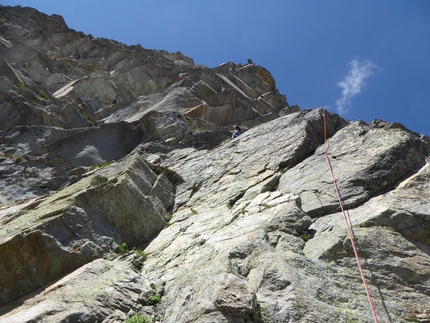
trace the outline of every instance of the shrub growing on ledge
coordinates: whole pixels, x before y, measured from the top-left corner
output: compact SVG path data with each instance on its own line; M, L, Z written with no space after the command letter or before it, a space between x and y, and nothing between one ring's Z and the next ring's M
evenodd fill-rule
M117 252L123 254L128 253L129 251L129 249L126 243L124 242L120 244L119 244L116 249Z

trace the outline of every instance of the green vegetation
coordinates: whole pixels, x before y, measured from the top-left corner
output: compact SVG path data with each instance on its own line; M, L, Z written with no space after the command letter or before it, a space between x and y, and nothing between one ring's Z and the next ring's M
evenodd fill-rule
M308 235L304 233L305 234L303 234L299 237L305 241L305 242L309 241L311 237Z
M148 254L144 252L139 248L134 248L136 249L131 250L135 252L135 254L132 258L132 263L135 268L140 271L143 267L144 262L147 260L148 256Z
M153 306L160 302L161 298L161 296L156 290L156 285L153 283L151 283L150 286L151 290L147 291L144 295L143 300L147 305L149 305Z
M248 202L239 210L239 214L244 214L247 207L249 206L250 202Z
M120 253L122 254L130 252L129 251L129 249L126 243L124 242L119 245L118 245L116 250Z
M169 221L173 218L173 215L169 213L168 215L168 219L165 226L168 227L172 225L172 224L174 224Z
M45 103L50 100L50 98L41 88L37 87L36 88L38 93L37 93L31 89L36 87L33 85L29 85L23 78L20 74L15 71L17 70L13 70L17 78L18 78L19 84L18 86L14 84L12 85L20 92L28 92L32 94L34 98L43 103ZM27 102L29 103L33 103L33 101L31 100Z
M153 305L157 304L160 300L161 299L161 295L157 293L157 294L149 296L147 301L149 305Z
M135 248L135 252L143 259L144 262L147 259L148 255L148 254L142 251L142 250L138 248L136 250Z
M336 309L334 313L336 317L337 317L343 321L349 323L356 323L361 321L354 310L339 308L337 309Z
M267 307L264 303L257 303L254 313L251 316L251 322L260 323L274 323L274 322L270 317Z
M89 118L87 114L85 112L82 105L75 99L73 99L74 104L77 106L80 111L82 115L85 119L91 126L95 126L95 122Z
M300 234L300 238L306 242L313 238L315 234L316 231L313 229L308 229L304 231L303 231L301 235Z
M130 317L125 320L125 323L149 323L149 322L146 318L139 314L135 314L134 316Z
M172 184L176 185L184 182L183 178L178 174L172 170L167 167L162 166L158 166L151 163L144 159L144 162L149 166L152 171L158 175L163 174L165 175Z
M42 102L47 101L51 100L50 99L47 94L42 91L42 89L38 88L37 88L39 93L38 94L34 92L33 92L36 98L37 99Z
M105 167L111 164L113 162L102 162L104 163L100 163L92 166L88 169L86 170L86 174L87 173L97 168Z
M194 210L196 209L190 208L191 212L195 215L199 214L198 213L198 211Z
M12 154L8 153L4 155L6 156L14 161L15 164L20 163L25 161L25 159L24 158L20 156L16 156Z

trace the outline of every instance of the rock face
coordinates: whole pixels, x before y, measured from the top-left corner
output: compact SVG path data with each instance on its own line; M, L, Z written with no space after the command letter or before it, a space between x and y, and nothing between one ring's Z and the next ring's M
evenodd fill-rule
M235 123L240 123L245 129L276 118L281 114L297 111L298 107L289 107L284 95L279 94L272 75L262 67L249 64L244 66L228 63L213 69L194 65L192 60L178 52L173 54L161 51L143 49L140 45L129 47L109 39L96 39L68 28L60 16L49 17L30 8L12 8L0 6L1 36L0 50L3 59L0 63L0 142L4 145L2 158L9 157L5 162L11 164L1 173L10 173L2 176L0 202L12 202L19 198L29 198L42 195L52 189L58 189L79 179L82 174L82 168L120 158L131 152L137 145L145 143L145 150L166 152L176 148L192 147L211 148L229 137L229 131ZM17 160L26 162L17 164Z
M141 158L128 156L127 160L114 163L48 197L41 197L30 200L24 204L2 209L1 247L2 255L0 282L2 289L0 300L2 305L48 283L64 274L90 261L101 257L114 249L116 245L125 243L129 246L135 246L147 242L163 228L168 220L167 209L172 206L174 197L173 186L163 174L156 176Z
M69 29L60 16L47 16L30 8L0 6L0 157L0 322L122 322L135 314L156 322L373 322L372 316L323 148L331 162L380 322L430 322L430 140L398 125L377 120L371 123L349 122L332 113L290 107L267 70L249 61L246 65L227 63L215 68L198 67L184 54L145 49L141 46L126 46L113 40L99 39ZM236 123L244 132L232 141L229 132ZM324 146L324 131L329 139Z

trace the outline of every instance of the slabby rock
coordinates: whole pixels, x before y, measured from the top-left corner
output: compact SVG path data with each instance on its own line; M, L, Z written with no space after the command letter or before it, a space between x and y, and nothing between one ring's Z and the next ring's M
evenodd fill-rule
M168 219L167 210L173 203L173 185L162 175L156 176L139 156L132 155L124 160L97 170L93 174L49 197L37 199L25 205L3 209L2 214L0 235L1 239L0 246L3 256L0 263L1 271L1 304L3 305L40 287L92 260L112 252L118 244L125 243L130 247L141 245L153 238L165 225Z
M413 133L401 125L377 120L371 123L349 122L328 112L324 120L320 109L302 111L296 106L289 106L284 95L280 94L269 71L249 60L246 65L226 63L214 68L194 65L192 59L181 54L124 45L113 40L97 38L69 29L61 17L44 15L31 8L0 7L0 53L4 59L0 63L0 243L0 322L121 322L137 313L154 322L237 322L371 322L371 313L324 154L324 131L328 137L327 149L341 191L380 322L428 322L430 315L429 178L430 138ZM152 168L178 179L175 186L164 176L153 173L143 159L153 162ZM144 250L119 255L113 252L120 243L122 249L141 246ZM244 133L231 141L229 132L234 124L240 124Z
M173 218L173 224L158 235L145 250L151 254L143 270L146 279L157 281L166 286L162 302L165 321L227 322L258 321L264 317L275 321L298 322L307 320L315 322L338 322L344 320L367 322L370 316L367 302L342 216L329 208L310 224L315 214L304 207L302 191L295 191L295 187L321 185L334 190L332 183L322 181L314 172L313 164L326 168L326 161L319 146L322 123L317 111L306 114L293 114L250 130L235 140L204 153L190 150L174 152L165 157L164 163L173 167L185 178L185 183L178 187L179 207ZM345 155L352 152L356 162L340 164L341 158L334 158L334 171L342 169L350 176L368 175L369 186L379 193L386 190L384 195L369 195L354 206L348 205L358 244L365 260L366 269L376 273L368 277L380 319L405 321L413 318L425 317L428 312L428 268L428 243L423 234L428 231L428 176L428 167L423 164L428 157L428 146L415 135L407 131L392 133L384 129L374 130L367 140L384 140L387 146L374 151L374 143L363 145L361 141L346 141L343 134L357 133L356 129L374 129L371 124L349 125L336 132L329 141L330 149L348 144ZM256 294L256 310L245 319L218 308L214 300L205 296L205 291L217 289L206 285L223 272L234 273L247 282L248 288ZM395 299L407 299L414 309L408 311ZM388 162L398 155L405 155L406 159L392 165ZM402 289L393 291L393 276ZM416 292L408 294L409 286L414 286ZM264 174L268 176L259 184L258 178ZM273 137L278 139L277 145L270 145ZM377 177L372 171L388 175ZM306 242L301 239L302 235L311 239ZM412 211L402 212L402 206ZM420 192L406 193L419 188ZM244 295L237 293L237 297L243 299ZM304 132L315 135L303 136ZM369 158L370 150L375 157ZM341 191L346 186L341 182Z
M337 132L327 143L327 149L346 208L354 207L374 196L392 188L407 176L421 167L425 162L426 151L429 147L415 135L406 131L386 130L382 128L374 128L360 122L355 122ZM316 216L333 212L339 207L336 192L333 188L332 179L324 153L324 147L320 146L315 152L315 154L296 167L289 170L279 179L279 190L300 195L303 210L311 215Z
M0 322L5 323L37 321L41 322L94 321L107 321L112 317L122 321L126 318L126 314L132 307L136 310L142 307L140 298L141 288L143 284L142 278L128 261L111 261L99 259L85 265L40 291L33 298L23 299L21 304L0 318Z

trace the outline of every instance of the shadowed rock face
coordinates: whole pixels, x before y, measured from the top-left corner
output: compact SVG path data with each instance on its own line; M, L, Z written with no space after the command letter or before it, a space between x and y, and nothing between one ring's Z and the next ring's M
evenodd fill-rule
M274 119L281 114L297 111L299 107L290 107L284 95L280 94L270 73L261 66L226 63L214 69L194 65L193 61L179 52L175 53L145 49L140 46L128 46L109 39L97 39L69 29L60 16L48 16L29 8L13 8L1 6L0 11L1 18L0 67L0 140L3 158L12 157L5 161L12 164L0 179L1 203L40 196L53 189L57 189L79 180L85 167L118 159L128 154L141 143L146 151L163 152L186 147L211 148L230 137L230 131L235 123L246 129Z
M0 304L4 305L17 298L24 295L93 260L107 255L118 245L124 243L131 247L137 246L150 240L163 228L168 220L168 209L172 206L174 199L173 186L163 174L156 176L140 157L129 155L127 159L101 168L92 174L50 196L35 198L23 204L2 206L1 213L0 246L3 256L0 265L0 283L2 290L0 297Z
M320 109L302 111L297 107L290 107L267 70L250 62L246 65L227 63L214 68L194 65L193 61L179 52L169 53L92 37L69 29L61 17L44 15L31 8L0 7L0 175L0 322L121 322L136 313L156 322L372 322L372 318L324 152L324 129L329 139L326 147L345 206L380 322L430 322L430 139L412 132L397 123L348 121L326 112L325 123ZM244 130L238 138L231 140L229 132L236 123Z

